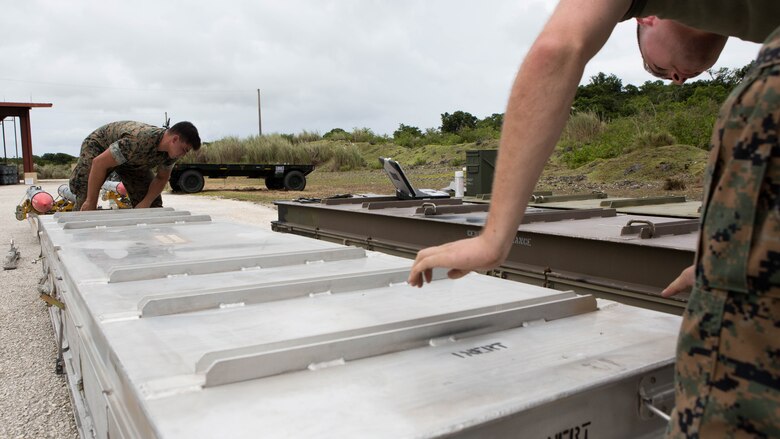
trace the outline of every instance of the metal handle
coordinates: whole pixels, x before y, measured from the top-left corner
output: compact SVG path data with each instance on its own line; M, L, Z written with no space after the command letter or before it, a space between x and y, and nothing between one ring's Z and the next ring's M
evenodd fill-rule
M653 405L650 398L645 398L647 399L643 399L644 406L650 411L663 419L668 422L671 420L671 416Z

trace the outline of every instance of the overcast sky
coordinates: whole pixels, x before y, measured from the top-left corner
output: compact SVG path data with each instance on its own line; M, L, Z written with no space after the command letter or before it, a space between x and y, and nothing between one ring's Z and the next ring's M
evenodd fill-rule
M263 133L326 132L333 128L367 127L380 134L390 134L402 123L423 128L440 126L440 113L464 110L480 118L503 111L516 70L555 4L555 0L494 0L482 2L459 0L308 0L196 1L29 0L4 3L0 15L0 101L49 102L53 108L32 109L33 153L64 152L77 156L82 139L98 126L114 120L137 120L161 126L166 111L173 123L187 119L196 124L205 142L231 135L244 137L258 133L257 88L262 92ZM605 48L586 68L583 83L598 72L614 73L626 83L639 84L652 78L641 68L632 22L619 25ZM755 57L759 45L731 38L716 67L742 67ZM9 156L13 157L13 126L10 122L5 125Z

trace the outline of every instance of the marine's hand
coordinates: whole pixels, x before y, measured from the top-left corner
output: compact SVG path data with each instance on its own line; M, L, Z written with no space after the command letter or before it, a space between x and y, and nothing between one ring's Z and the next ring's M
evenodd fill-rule
M661 294L664 297L669 297L689 289L694 285L695 279L695 268L693 265L681 271L681 274L664 289Z
M456 279L464 276L473 270L484 270L494 268L500 264L504 256L499 246L494 245L482 236L474 238L461 240L434 247L424 249L419 252L412 267L408 281L411 286L422 287L424 283L431 281L433 268L440 267L449 268L448 277L452 279Z
M149 208L151 204L151 201L148 201L144 199L145 200L141 200L134 208L138 209L139 208Z
M80 209L80 211L89 211L96 210L97 208L97 200L86 199L83 203Z

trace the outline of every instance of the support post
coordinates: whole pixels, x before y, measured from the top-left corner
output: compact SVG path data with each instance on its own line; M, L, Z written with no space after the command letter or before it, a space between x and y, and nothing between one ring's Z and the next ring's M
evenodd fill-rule
M260 89L257 89L257 93L258 111L258 120L259 136L262 136L262 125L261 106L261 102Z

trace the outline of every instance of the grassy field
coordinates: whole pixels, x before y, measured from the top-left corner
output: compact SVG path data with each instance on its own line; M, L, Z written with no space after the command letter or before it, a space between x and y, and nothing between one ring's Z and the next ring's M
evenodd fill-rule
M538 190L551 190L556 194L573 194L600 190L617 197L636 197L666 195L684 195L693 200L701 199L701 179L706 161L707 152L697 148L679 145L639 150L610 160L599 160L576 169L570 169L553 159L548 165L537 187ZM267 189L262 180L245 178L207 179L205 189L198 195L228 198L270 205L275 201L302 198L324 198L341 194L374 194L391 195L395 190L381 169L367 169L337 172L318 169L307 177L307 188L301 192ZM403 164L413 185L419 188L441 189L447 186L460 166L440 165L412 166ZM668 189L668 180L675 182L674 189Z

